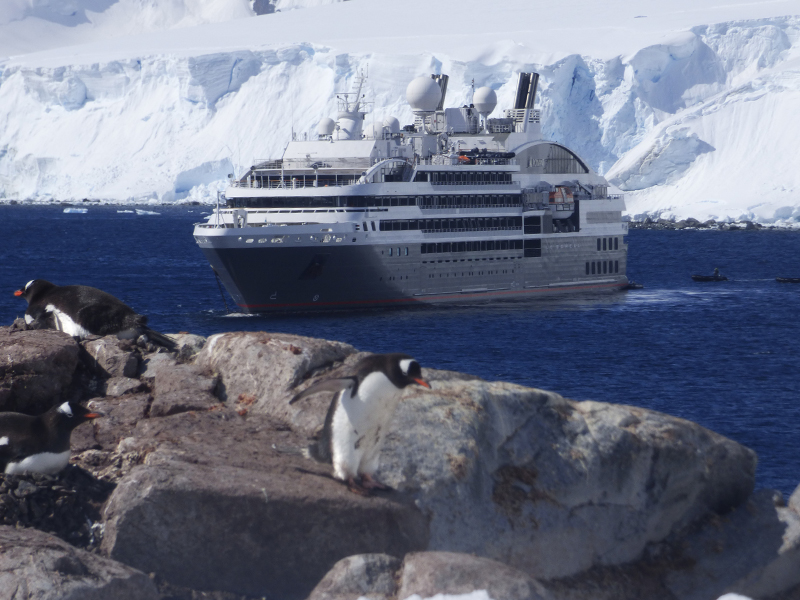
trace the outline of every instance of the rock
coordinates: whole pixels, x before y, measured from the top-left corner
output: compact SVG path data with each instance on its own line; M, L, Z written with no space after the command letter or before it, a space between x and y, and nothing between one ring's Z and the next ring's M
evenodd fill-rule
M90 423L83 424L74 430L71 439L71 447L74 454L90 449L101 449L109 452L115 450L120 441L132 434L138 422L146 418L152 399L150 395L145 393L140 393L113 398L95 399L89 402L89 407L100 412L104 415Z
M265 416L249 415L246 419L229 410L188 413L140 421L127 449L157 446L147 456L144 465L136 467L120 481L105 509L106 523L103 549L109 556L147 572L154 572L175 585L208 590L223 590L240 594L302 599L338 560L354 554L382 552L398 556L427 547L427 521L406 495L396 493L368 498L357 496L330 477L328 465L318 465L294 453L275 451L274 447L299 447L303 439L290 431L281 431Z
M477 590L485 590L491 599L514 600L540 600L552 598L544 586L524 573L493 560L459 553L445 552L418 552L405 555L399 586L398 598L407 598L414 594L424 598L429 598L439 594L453 595L470 593Z
M0 598L12 600L20 599L33 600L158 600L158 595L155 585L145 574L111 560L73 547L57 538L35 530L14 528L0 525Z
M309 433L321 425L330 399L321 394L298 405L289 405L288 401L298 390L294 388L313 370L317 377L325 375L333 368L349 357L360 356L353 347L347 344L287 334L272 334L261 332L237 332L211 336L195 361L195 365L220 375L219 397L230 406L261 414L271 415Z
M120 340L115 336L106 336L98 339L88 340L81 343L89 356L89 364L97 372L104 377L122 377L131 378L137 374L139 361L138 352L134 351L134 347L128 340Z
M154 399L150 409L150 417L159 417L194 410L206 410L219 403L214 393L218 383L218 378L207 374L199 367L192 365L183 365L179 364L169 368L163 368L158 370L154 379L153 390Z
M592 402L573 403L556 394L505 383L474 381L437 381L435 372L423 371L434 389L410 388L405 391L381 457L378 479L415 496L419 508L430 517L430 550L465 552L498 560L538 578L564 577L600 565L615 565L637 560L649 542L660 540L711 512L724 512L744 501L753 488L756 454L734 442L687 421L643 409Z
M800 585L800 514L791 506L783 506L779 493L771 490L759 490L743 505L728 515L712 518L697 532L683 539L685 561L693 567L670 573L666 578L667 585L676 597L686 600L699 600L716 597L726 592L734 592L755 598L764 598Z
M150 381L154 380L158 372L163 369L170 369L179 363L173 354L159 352L157 353L149 353L144 356L139 368L139 378L144 381Z
M307 600L352 600L356 598L365 597L371 600L392 600L397 597L398 587L394 577L400 570L402 563L401 559L385 554L364 554L347 557L337 562L333 567L317 585L309 596Z
M112 486L95 478L85 471L74 466L69 466L56 475L46 475L37 473L14 475L0 474L0 524L19 527L31 527L52 533L73 544L85 548L96 548L100 543L94 524L100 520L100 507L110 494Z
M202 336L182 332L177 334L168 334L176 342L176 352L179 360L186 361L193 359L202 349L205 346L206 338Z
M8 327L0 327L0 410L22 412L30 414L40 414L51 408L58 399L60 394L71 384L78 362L79 345L71 337L64 333L52 330L43 330L13 331Z
M106 396L117 397L143 391L147 389L147 384L138 379L127 377L113 377L105 381L100 391Z

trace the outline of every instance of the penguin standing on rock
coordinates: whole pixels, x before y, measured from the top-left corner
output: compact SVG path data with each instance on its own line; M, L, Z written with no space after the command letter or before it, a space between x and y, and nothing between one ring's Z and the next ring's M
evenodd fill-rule
M27 283L24 288L14 292L15 296L24 298L28 303L25 318L26 323L34 329L57 329L75 337L84 338L90 335L98 335L102 336L114 334L121 339L137 339L144 334L152 341L173 350L176 346L175 342L166 336L152 330L146 326L147 317L139 314L114 296L96 288L80 285L58 286L42 279L36 279Z
M39 416L32 416L11 412L0 413L0 472L7 474L16 474L30 472L53 474L65 468L69 462L70 454L70 440L72 429L89 420L99 417L100 413L92 412L74 402L65 402Z
M332 463L335 478L347 482L349 490L367 496L372 489L391 489L372 478L379 465L379 452L403 389L412 383L430 388L429 384L423 380L420 365L412 357L405 354L380 354L367 357L358 363L352 376L321 381L298 394L291 400L291 404L318 392L336 392L327 413L321 436L317 443L308 448L308 454L319 461Z

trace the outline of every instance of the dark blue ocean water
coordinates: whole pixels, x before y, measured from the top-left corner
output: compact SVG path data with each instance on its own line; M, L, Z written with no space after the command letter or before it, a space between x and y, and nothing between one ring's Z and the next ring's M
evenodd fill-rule
M105 289L149 317L152 328L165 332L187 331L204 335L231 330L278 331L341 340L368 351L407 351L425 366L469 372L490 380L504 380L551 390L576 400L591 399L642 406L693 420L758 451L757 485L792 493L800 478L800 285L775 283L775 276L800 277L800 232L760 231L719 232L634 230L629 233L629 276L645 285L645 290L556 302L419 309L327 316L227 317L214 275L192 239L192 224L202 219L205 207L151 207L161 214L148 216L117 212L121 207L90 207L87 214L65 214L62 207L2 206L0 244L0 324L9 324L24 313L25 303L11 294L33 278L45 278L59 284L81 283ZM733 281L717 284L692 283L690 273L710 273L716 266Z

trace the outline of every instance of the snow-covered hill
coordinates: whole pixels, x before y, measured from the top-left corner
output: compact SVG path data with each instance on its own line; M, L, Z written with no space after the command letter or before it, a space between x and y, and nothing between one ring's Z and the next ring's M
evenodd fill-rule
M472 85L490 85L498 91L498 111L512 103L515 72L534 69L543 75L538 104L543 109L545 136L570 146L627 193L628 213L683 217L800 222L800 181L795 140L800 136L800 0L777 0L746 4L732 0L622 1L565 0L545 6L525 0L406 0L403 4L386 0L278 0L269 5L282 11L256 17L264 8L251 0L2 0L0 10L0 68L0 199L209 200L224 184L228 173L247 167L253 159L279 156L292 131L312 136L321 117L335 116L335 92L346 88L357 70L368 69L376 120L392 114L406 124L413 118L402 96L410 78L435 71L449 73L448 106L467 103Z

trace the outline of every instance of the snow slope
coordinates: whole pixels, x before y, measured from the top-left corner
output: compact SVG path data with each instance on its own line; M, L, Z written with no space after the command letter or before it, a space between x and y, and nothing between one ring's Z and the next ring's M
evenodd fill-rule
M565 0L544 6L525 0L407 0L401 4L387 0L278 0L282 12L255 17L251 0L7 0L0 6L0 69L0 199L162 201L212 198L232 171L240 172L257 158L279 157L291 131L312 136L321 117L335 116L335 92L345 89L358 69L368 69L376 120L391 114L408 124L412 117L403 97L407 82L417 75L440 71L450 75L447 105L467 103L471 84L492 86L498 93L498 112L511 104L516 72L534 69L543 75L538 103L544 112L544 134L571 147L625 191L630 214L725 219L749 218L765 222L800 222L800 183L795 166L800 80L800 0L735 1L731 0L609 1ZM73 6L68 16L52 7Z

